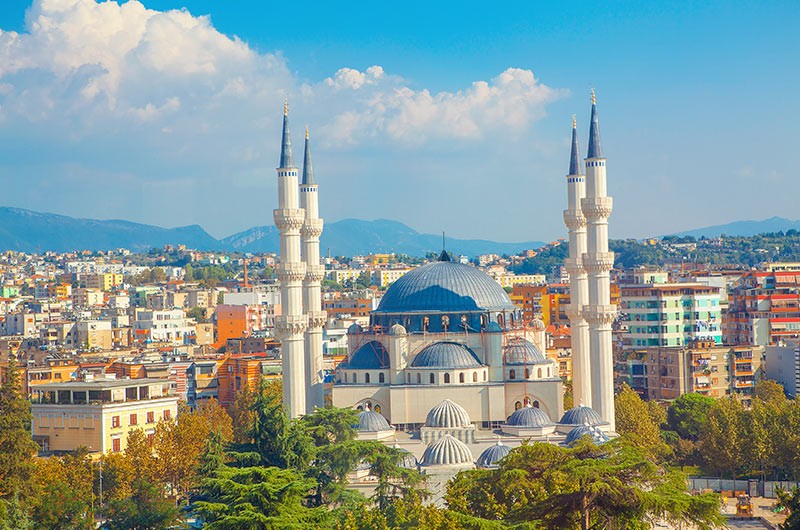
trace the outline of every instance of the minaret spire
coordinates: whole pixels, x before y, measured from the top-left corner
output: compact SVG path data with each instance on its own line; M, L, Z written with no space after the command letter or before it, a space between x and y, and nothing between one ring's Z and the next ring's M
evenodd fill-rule
M282 144L279 168L294 168L294 163L292 149L291 133L288 120L288 101L284 100L283 130L282 133Z
M315 184L310 150L309 131L308 126L305 127L305 147L302 178L301 185L311 185Z
M601 143L599 129L599 124L596 106L596 97L594 89L592 89L591 96L592 105L588 148L588 158L604 158Z
M582 174L581 169L580 157L576 124L576 116L573 114L572 127L572 141L569 171L568 175L578 175Z

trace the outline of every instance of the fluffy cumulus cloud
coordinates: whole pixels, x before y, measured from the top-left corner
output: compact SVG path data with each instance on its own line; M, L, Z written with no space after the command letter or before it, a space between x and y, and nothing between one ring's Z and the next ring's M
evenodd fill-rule
M277 134L281 101L287 97L301 119L314 125L320 145L333 153L360 148L409 149L431 139L469 146L504 133L511 135L527 129L544 115L547 105L565 94L541 83L530 70L510 68L488 81L476 81L460 90L436 92L416 87L401 76L376 65L363 71L344 67L322 80L304 80L291 70L281 53L259 53L237 38L217 32L208 17L194 16L185 10L157 11L145 8L139 1L33 0L23 32L0 31L0 156L0 171L5 174L20 173L21 164L32 163L31 175L41 175L70 174L88 190L117 176L120 183L150 181L157 192L180 189L180 182L218 179L224 173L229 186L273 165L273 153L264 149ZM32 194L19 205L35 207ZM153 221L177 224L173 218Z

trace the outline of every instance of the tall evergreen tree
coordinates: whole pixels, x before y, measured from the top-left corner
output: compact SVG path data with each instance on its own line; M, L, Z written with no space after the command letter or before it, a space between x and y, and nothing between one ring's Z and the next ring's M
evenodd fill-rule
M4 380L0 388L0 498L16 497L24 500L31 489L31 478L34 466L33 459L39 446L32 440L31 429L31 413L30 404L23 391L21 377L15 356L10 354Z

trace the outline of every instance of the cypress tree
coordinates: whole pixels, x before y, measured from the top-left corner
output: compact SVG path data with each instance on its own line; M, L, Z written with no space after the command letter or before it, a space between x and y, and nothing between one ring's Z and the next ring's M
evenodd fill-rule
M32 416L29 402L23 391L21 376L15 357L10 354L4 380L0 386L0 498L24 498L31 490L31 477L34 465L33 458L39 446L32 440L31 429Z

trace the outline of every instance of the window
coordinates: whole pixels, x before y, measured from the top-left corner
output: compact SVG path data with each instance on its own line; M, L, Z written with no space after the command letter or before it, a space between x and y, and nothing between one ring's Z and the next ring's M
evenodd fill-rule
M540 406L538 400L534 400L532 406L535 408L539 408Z
M138 414L131 414L129 420L129 424L133 426L133 425L137 425L138 421Z
M430 383L433 384L435 383L435 375L432 373L431 372L429 379L430 379Z
M369 384L370 382L370 375L371 374L367 373L365 375L365 383Z
M146 415L146 419L147 423L152 423L155 421L154 417L154 413L153 411L149 411Z
M537 376L538 378L542 378L542 370L543 369L539 368L537 370Z
M120 427L120 417L118 416L113 416L112 419L112 428L115 428Z
M419 384L421 384L421 374L419 373L417 373L416 382Z
M357 383L358 381L357 373L353 373L352 375L353 379L353 383Z
M169 420L171 417L171 411L167 409L163 411L163 419L165 420Z
M522 406L522 405L520 401L516 401L514 406L515 408L515 410L519 410Z
M509 372L509 379L513 380L516 379L516 371L513 369L512 368Z
M484 371L483 374L483 380L486 381L487 381L487 371Z
M464 373L459 373L459 383L463 383L465 382L465 378Z
M445 384L449 384L450 382L450 375L449 373L445 373L444 376L444 382Z
M347 373L344 373L344 382L347 383L348 381L348 377Z
M524 371L524 377L525 379L529 379L530 377L530 370L527 368L525 368Z
M478 382L478 377L477 372L473 372L473 382L476 383Z
M155 433L153 432L151 432L147 434L147 439L149 443L152 446L154 444L155 438Z
M385 377L383 372L379 373L379 383L385 383Z
M115 452L120 452L121 450L121 439L119 438L113 438L112 441L112 451Z

